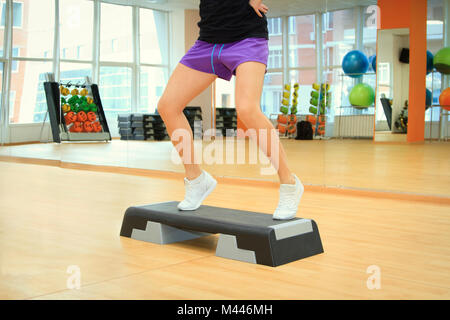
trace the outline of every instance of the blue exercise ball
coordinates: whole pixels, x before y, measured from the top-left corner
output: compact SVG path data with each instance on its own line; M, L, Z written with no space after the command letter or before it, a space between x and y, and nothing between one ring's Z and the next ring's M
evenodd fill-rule
M428 89L426 89L426 109L430 108L432 104L432 101L433 97L432 92Z
M376 73L376 55L371 55L373 56L370 56L368 60L369 60L369 65L370 65L369 69L370 69Z
M429 51L427 51L427 74L431 73L432 72L434 68L434 64L433 59L434 61L434 55Z
M346 54L343 60L342 65L343 70L345 74L353 78L358 78L363 76L361 75L368 71L369 65L369 61L366 55L362 52L358 50L353 50Z

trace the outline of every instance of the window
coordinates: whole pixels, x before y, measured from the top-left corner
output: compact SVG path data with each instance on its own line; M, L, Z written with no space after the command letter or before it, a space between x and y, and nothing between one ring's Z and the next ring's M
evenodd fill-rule
M0 38L0 72L4 72L3 65L11 66L10 91L10 122L14 124L39 122L43 120L47 110L45 95L43 85L46 73L54 72L56 61L54 55L55 46L59 51L60 61L56 66L59 70L59 80L64 82L83 83L86 77L94 76L94 63L100 65L98 79L93 79L99 86L106 115L110 123L113 136L118 113L134 111L154 112L158 101L162 94L169 75L169 36L168 13L134 6L109 4L102 1L100 6L101 24L96 36L100 40L94 44L94 0L59 0L59 15L55 14L55 0L20 0L8 2L0 0L0 22L4 27L7 20L12 25L12 56L9 61L5 59L5 54L2 49L4 36ZM140 41L140 59L135 59L133 52L134 40ZM11 20L7 18L6 7L10 2L13 6ZM55 42L55 26L59 28L59 43ZM100 57L94 57L94 45L100 53ZM140 21L136 29L140 32L135 34L133 24ZM139 96L135 97L136 92L140 92ZM139 85L139 90L133 86ZM59 16L59 21L54 20ZM139 12L137 16L133 14Z
M80 59L81 56L83 56L84 52L83 53L84 46L80 45L77 46L77 51L76 58L79 59Z
M73 83L84 83L86 77L92 77L92 64L73 63L61 62L60 67L60 77L61 81L65 82L70 81Z
M269 18L268 21L268 28L269 34L274 35L281 35L282 33L282 23L281 18Z
M16 91L12 90L10 90L9 110L10 120L14 115L14 108L16 96Z
M268 67L269 69L274 68L281 68L282 66L282 58L283 58L281 49L269 49Z
M118 39L112 39L111 42L111 52L113 52L113 53L118 51Z
M230 81L226 81L222 79L218 78L215 82L216 88L215 87L216 103L216 107L227 107L225 108L235 107L235 77L233 77ZM226 97L228 98L223 98Z
M129 6L125 6L102 3L101 6L101 20L100 43L100 60L103 61L126 62L132 62L133 58L132 45L132 37L133 33L132 26L132 8Z
M167 65L169 56L168 49L168 30L169 30L167 13L163 12L145 9L140 9L140 36L139 34L140 42L140 55L141 63L146 64L162 64Z
M159 98L162 96L165 85L168 79L168 73L166 68L154 67L145 67L141 67L140 78L140 105L139 112L151 113L155 112Z
M268 18L269 40L269 52L268 65L268 69L278 69L283 67L283 58L282 35L281 33L282 29L282 18Z
M298 59L297 50L293 49L289 49L289 66L294 66L298 64Z
M15 60L12 61L11 71L14 73L18 72L19 70L19 61ZM19 48L16 47L12 49L13 56L18 56L19 54ZM0 49L0 56L3 56L3 49ZM0 72L3 72L3 63L0 67Z
M21 2L14 2L13 5L13 27L21 28L22 27L23 19L23 3ZM3 27L5 26L6 14L6 2L2 1L1 23L2 28Z
M132 93L131 84L132 75L131 68L123 67L112 67L106 66L100 68L100 75L99 88L103 106L106 116L111 123L116 123L118 113L124 113L131 112L131 97Z
M11 75L11 91L16 92L15 99L9 115L11 123L32 123L42 121L47 110L47 106L43 84L46 72L52 72L52 62L28 61L21 61L21 66L20 71Z
M444 47L444 18L443 14L444 10L444 0L428 0L427 32L427 48L431 53L436 54L440 49ZM432 91L433 100L433 104L439 104L438 100L442 87L443 78L439 72L434 72L427 75L426 81L428 89ZM439 121L440 108L435 107L434 110L428 109L425 114L425 121Z
M364 18L363 37L364 53L369 57L373 55L376 55L377 27L378 7L375 5L364 7L363 12Z
M139 14L140 34L139 32L140 50L140 60L141 64L140 71L140 104L139 108L140 112L147 112L151 113L155 112L158 101L162 94L168 79L168 68L164 66L169 64L168 55L169 48L168 41L169 37L168 32L168 18L167 13L163 12L145 9L140 9ZM159 68L153 65L161 65ZM148 66L145 64L152 64L152 66Z
M20 62L16 60L13 60L12 63L11 70L14 74L15 73L19 71L19 64ZM19 56L19 48L15 47L12 51L13 57Z
M325 22L324 25L324 55L326 66L340 66L343 58L347 52L356 49L356 10L352 9L340 10L323 14Z
M40 0L38 1L29 1L23 2L23 6L27 6L22 11L32 13L25 16L26 21L22 21L24 28L13 28L13 47L20 47L19 57L44 58L46 54L48 59L52 57L54 42L55 10L54 8L55 0ZM16 8L14 16L19 15ZM20 12L23 9L20 6Z
M293 17L289 17L289 21L288 25L289 29L289 34L295 34L296 32L296 18L295 16Z
M291 70L289 73L289 83L293 84L298 82L299 86L298 93L299 94L298 99L298 104L297 108L299 114L309 114L310 100L311 98L310 93L312 90L312 84L317 81L316 69L311 69L309 70ZM292 103L292 95L290 101Z
M323 17L323 22L324 30L327 31L333 30L333 26L334 16L331 11L331 15L330 13L325 13Z
M221 97L221 102L222 102L220 106L221 107L226 107L230 105L231 105L231 100L230 102L231 95L229 94L222 94Z
M10 107L9 119L11 123L31 123L41 121L47 110L46 101L43 87L43 83L45 79L45 73L52 72L52 62L38 60L52 57L54 42L55 13L53 0L42 0L40 1L20 1L14 2L13 7L13 45L11 64L11 73L10 92L16 92ZM5 10L5 1L2 4L2 22L6 21ZM18 61L18 57L26 59ZM23 15L28 12L32 12L34 14L29 14ZM32 57L33 61L27 60Z
M261 100L261 108L262 112L269 116L273 113L278 113L281 105L281 100L283 88L283 73L279 72L275 72L273 73L266 73L264 81L264 93Z
M92 60L93 25L94 17L93 2L85 0L60 0L60 46L64 52L61 52L61 59L77 59L89 61Z
M314 15L305 15L307 16L288 17L289 26L293 26L293 31L289 35L289 67L310 67L315 68L316 64L316 55L315 32L315 19Z

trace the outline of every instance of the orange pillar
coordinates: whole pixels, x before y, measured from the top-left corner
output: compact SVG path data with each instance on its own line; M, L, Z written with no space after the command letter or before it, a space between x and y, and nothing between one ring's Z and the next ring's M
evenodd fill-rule
M424 141L425 115L426 85L426 60L427 38L426 30L427 16L427 0L378 0L378 5L380 13L380 21L379 28L383 29L406 28L410 28L410 68L409 91L408 129L407 142L413 142Z
M408 114L408 132L407 141L410 142L424 141L425 121L426 82L426 68L427 32L427 0L410 0L414 2L411 6L411 16L410 39L410 74L409 97L410 95Z

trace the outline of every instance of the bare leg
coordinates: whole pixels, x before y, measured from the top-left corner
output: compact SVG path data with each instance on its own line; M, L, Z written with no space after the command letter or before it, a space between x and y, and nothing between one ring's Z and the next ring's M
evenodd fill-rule
M260 101L263 87L264 77L266 66L258 62L246 62L239 65L236 71L236 86L235 91L236 107L238 115L247 128L256 130L257 136L257 141L258 145L271 161L274 166L277 170L281 184L294 184L295 182L291 172L288 167L287 158L285 151L279 140L277 135L271 134L274 129L273 125L262 112L260 108ZM264 136L267 143L260 143L260 133ZM272 148L272 143L278 144L278 148ZM279 151L275 154L271 154L273 149Z
M191 149L189 160L183 156L183 150L179 150L180 157L183 159L187 179L192 180L198 177L202 172L199 165L194 162L194 151L193 136L191 128L183 112L183 110L189 102L207 88L218 76L202 72L192 69L182 64L178 64L170 78L163 94L158 103L158 111L165 123L169 135L171 139L175 130L181 129L188 133L186 136L191 141L183 141L185 145L190 145ZM176 145L177 141L172 140L172 144Z

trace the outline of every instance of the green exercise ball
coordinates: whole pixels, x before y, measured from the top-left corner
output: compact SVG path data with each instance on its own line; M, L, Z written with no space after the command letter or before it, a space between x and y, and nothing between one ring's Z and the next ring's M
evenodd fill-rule
M437 70L443 74L450 74L450 47L446 47L438 51L434 57L434 66Z
M375 93L373 88L366 84L362 83L353 87L353 88L350 93L349 100L352 106L359 108L366 108L374 104L375 98Z

